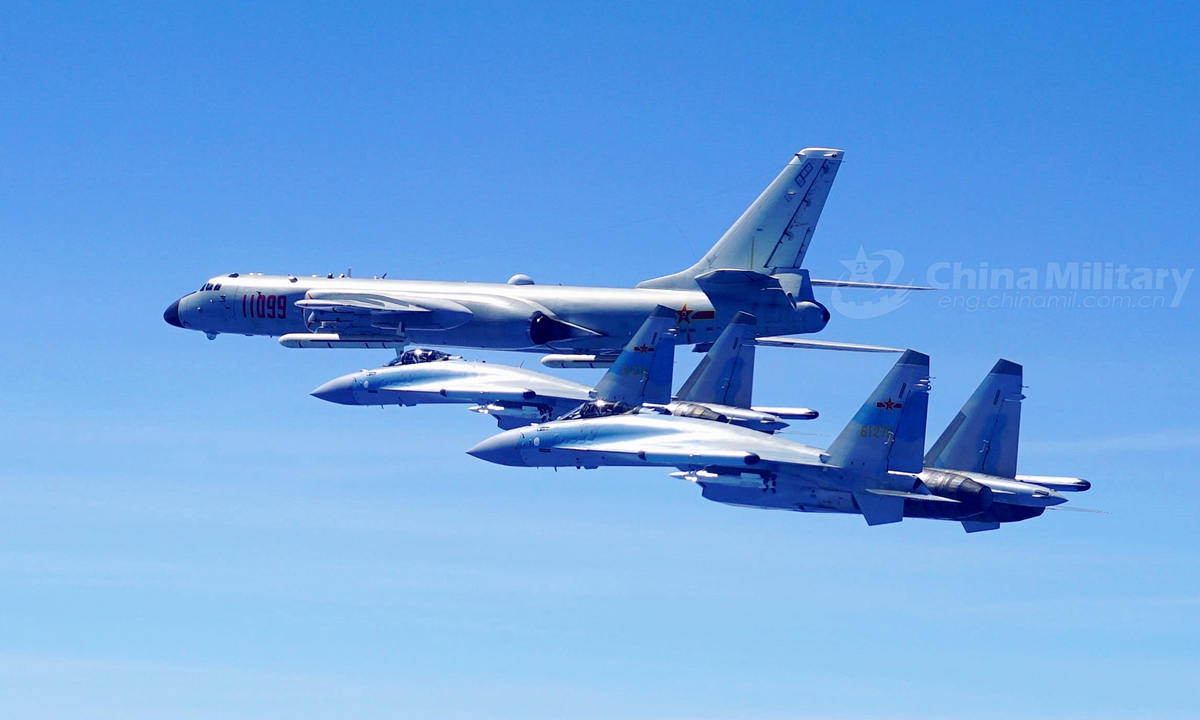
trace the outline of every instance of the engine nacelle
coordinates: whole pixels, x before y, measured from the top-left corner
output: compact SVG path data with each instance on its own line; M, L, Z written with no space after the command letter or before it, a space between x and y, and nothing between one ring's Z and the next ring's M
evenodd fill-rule
M922 475L923 482L933 494L958 501L965 510L982 512L988 510L992 507L994 500L991 488L962 475L938 471L931 472Z

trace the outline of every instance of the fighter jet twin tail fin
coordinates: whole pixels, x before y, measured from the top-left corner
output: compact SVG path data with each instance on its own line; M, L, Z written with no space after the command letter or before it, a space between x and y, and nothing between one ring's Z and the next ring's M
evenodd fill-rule
M750 408L752 403L756 318L746 312L738 312L719 336L705 356L677 393L677 399L684 401L712 403L742 408Z
M676 338L673 333L676 315L673 310L664 306L658 306L628 344L593 390L595 399L607 402L620 402L633 406L644 404L666 405L670 403ZM701 362L685 382L676 397L680 400L750 408L753 382L755 317L746 313L739 313L720 335Z
M1023 371L1020 365L1001 358L931 448L924 460L925 467L975 472L1005 478L1015 478L1016 472L1022 390Z
M660 305L656 307L647 320L626 346L611 367L596 386L593 393L597 400L615 403L619 402L634 406L646 403L665 404L670 401L674 356L675 338L671 331L675 327L676 315L674 310Z

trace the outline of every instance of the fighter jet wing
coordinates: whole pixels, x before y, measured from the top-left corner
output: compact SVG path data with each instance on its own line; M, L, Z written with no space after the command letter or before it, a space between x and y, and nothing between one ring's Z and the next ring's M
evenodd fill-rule
M297 301L295 305L313 314L313 320L324 325L333 325L344 331L347 325L355 332L394 331L401 327L420 329L450 329L463 325L473 317L472 311L456 301L431 296L396 293L364 293L337 291L310 291L304 299Z
M759 346L774 347L783 347L877 353L902 353L903 349L884 346L803 339L783 336L770 336L755 339L754 343Z

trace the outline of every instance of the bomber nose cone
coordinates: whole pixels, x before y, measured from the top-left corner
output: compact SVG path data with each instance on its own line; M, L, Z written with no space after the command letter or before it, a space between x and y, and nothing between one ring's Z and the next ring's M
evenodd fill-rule
M165 321L169 324L176 327L183 328L179 314L179 300L176 300L166 309L163 315Z
M353 390L353 376L348 375L337 378L325 383L310 393L314 397L331 402L346 405L357 405Z
M519 433L504 432L484 440L468 450L468 454L485 461L497 464L511 466L527 466L516 447L520 437Z

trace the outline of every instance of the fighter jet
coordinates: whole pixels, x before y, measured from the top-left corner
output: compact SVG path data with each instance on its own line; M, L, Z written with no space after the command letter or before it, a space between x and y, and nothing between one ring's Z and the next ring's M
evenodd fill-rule
M647 320L595 388L539 372L497 363L473 362L433 349L409 349L384 366L338 377L318 387L310 394L326 401L348 405L370 405L471 404L470 410L495 417L501 428L508 429L548 420L574 412L577 416L611 414L644 405L671 414L737 424L769 433L788 425L782 418L811 419L818 413L806 408L750 408L753 373L753 317L740 312L716 341L673 400L669 395L673 376L674 334L674 310L660 306Z
M1022 394L1023 370L1021 365L1000 359L925 456L920 480L935 493L959 500L958 504L920 504L906 509L906 516L921 516L960 520L967 532L998 529L1001 522L1015 521L1041 515L1043 510L1067 502L1058 492L1082 492L1092 487L1087 480L1068 477L1021 475L1016 474Z
M798 154L701 260L685 271L641 282L634 289L537 285L526 275L514 275L507 284L415 281L328 275L307 277L237 272L209 279L196 291L169 305L163 317L171 325L203 332L211 339L220 334L273 335L286 347L399 348L416 345L551 353L542 361L550 367L608 367L654 307L661 305L674 309L677 342L691 344L712 342L739 310L757 315L759 344L875 352L899 351L893 348L777 337L818 332L827 325L831 315L813 296L813 286L905 289L910 286L811 279L802 265L818 220L843 157L842 150L809 147Z
M369 405L472 404L471 411L493 416L501 428L508 429L559 417L586 404L605 410L618 407L626 411L645 402L667 403L672 379L674 310L660 306L651 314L595 388L547 374L498 363L470 362L437 350L423 349L405 351L385 366L339 377L324 384L310 394L321 399L347 405Z
M1013 407L995 404L1016 401L1000 393L988 412L980 398L992 390L993 373L964 409L963 420L956 420L931 451L931 463L964 463L963 449L987 447L981 469L952 472L939 466L926 471L923 455L929 384L929 357L908 349L827 450L732 425L655 413L644 407L625 414L586 420L562 420L504 432L471 447L469 454L496 464L534 467L665 466L679 468L675 475L700 485L704 498L731 505L799 511L861 514L870 526L901 521L905 516L957 520L969 532L994 528L1000 524L1034 517L1066 499L1045 484L1001 478L1010 455L1015 467L1015 443L1005 444L1016 430ZM1086 480L1057 478L1057 489L1086 489Z

